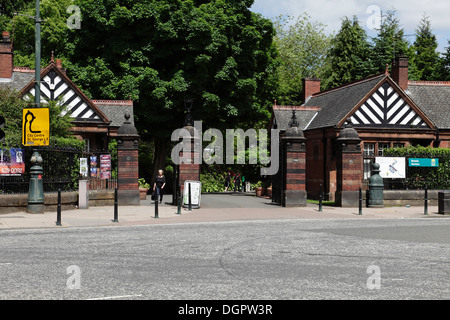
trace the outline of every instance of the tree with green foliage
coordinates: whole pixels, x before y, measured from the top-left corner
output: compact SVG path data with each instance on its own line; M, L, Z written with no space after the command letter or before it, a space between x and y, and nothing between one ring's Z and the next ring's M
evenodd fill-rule
M34 2L36 1L32 0L0 0L0 30L7 30L11 27L13 18L15 13L21 13L25 10L31 7Z
M312 77L323 78L324 74L326 60L325 58L330 48L331 36L326 35L324 31L325 25L317 21L312 21L310 16L306 13L296 18L289 16L279 16L274 22L276 33L274 39L280 58L280 66L278 67L279 85L279 92L277 96L277 103L284 104L295 105L301 103L302 79L308 77Z
M193 119L204 120L204 127L227 128L251 126L259 121L265 121L270 117L269 109L275 96L276 80L276 53L272 41L274 31L272 22L250 11L253 0L230 1L220 0L166 0L162 1L150 0L75 0L74 4L80 7L82 19L81 29L69 31L70 50L69 55L68 76L92 97L134 100L136 124L143 140L155 140L154 172L163 167L170 147L170 136L173 130L183 126L185 115L185 98L192 98L194 102L192 111Z
M387 11L387 14L382 14L381 24L377 36L372 39L373 46L370 58L373 62L374 69L374 73L383 73L386 69L386 65L392 66L393 59L398 55L403 55L409 57L409 78L412 80L419 80L416 66L414 60L414 51L412 47L406 39L403 28L401 27L400 22L396 15L396 11Z
M437 73L436 80L446 81L450 81L450 40L448 40L448 47L445 48L446 50L439 59L439 66L437 69Z
M42 0L40 3L40 16L43 21L41 25L41 52L43 64L51 59L52 52L61 59L65 60L65 53L69 50L65 47L71 45L67 40L69 32L67 25L67 21L70 15L67 11L68 7L73 4L73 0ZM19 11L23 15L18 15L14 17L13 21L7 24L4 29L10 32L13 38L14 44L14 62L15 66L29 67L34 70L35 64L35 21L29 17L35 17L35 1L24 1Z
M21 135L22 129L21 125L22 121L22 110L27 106L26 102L18 97L18 93L16 91L9 88L0 88L0 106L1 114L5 119L5 126L2 130L6 133L4 143L0 143L0 148L8 148L20 146L22 140Z
M346 17L342 20L341 28L331 42L331 48L327 57L329 61L328 68L326 71L326 76L322 84L326 89L336 87L346 83L364 78L372 74L373 70L372 62L370 59L370 46L367 40L367 35L363 28L359 25L358 19L355 15L352 20Z
M415 55L414 56L414 60L419 76L419 80L429 81L430 80L438 80L438 72L437 68L439 65L439 54L437 50L438 45L436 36L432 32L430 17L426 15L424 15L416 31L416 38L413 47Z

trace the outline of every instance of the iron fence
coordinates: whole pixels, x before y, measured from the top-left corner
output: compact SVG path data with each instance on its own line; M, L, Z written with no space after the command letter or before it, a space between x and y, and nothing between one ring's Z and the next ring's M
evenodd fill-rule
M66 191L73 191L78 189L78 181L82 178L79 173L80 171L79 158L88 158L93 155L109 154L109 151L95 151L87 152L71 147L63 147L53 146L51 147L43 147L34 149L26 148L24 153L25 167L25 173L19 176L0 176L0 194L19 194L28 193L30 177L29 173L31 166L30 160L32 155L35 150L41 154L43 161L41 165L43 169L43 173L42 177L44 192L55 192L59 190ZM117 187L117 179L102 179L95 177L89 177L91 189L113 189Z

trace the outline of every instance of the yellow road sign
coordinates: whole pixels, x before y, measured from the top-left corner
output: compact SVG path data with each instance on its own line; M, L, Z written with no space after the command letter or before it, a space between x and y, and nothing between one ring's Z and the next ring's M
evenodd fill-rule
M22 141L24 146L49 146L49 135L50 131L49 118L49 108L28 108L23 110L22 135Z

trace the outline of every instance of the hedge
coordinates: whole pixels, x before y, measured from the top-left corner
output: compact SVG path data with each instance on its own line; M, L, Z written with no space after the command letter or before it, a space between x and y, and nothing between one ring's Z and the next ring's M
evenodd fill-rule
M410 147L398 148L392 148L384 150L384 156L389 157L421 158L435 158L439 159L439 168L416 167L412 168L407 166L407 177L405 180L405 187L408 189L424 189L425 187L436 190L445 189L450 189L450 148L436 148L417 146L418 147L408 146Z

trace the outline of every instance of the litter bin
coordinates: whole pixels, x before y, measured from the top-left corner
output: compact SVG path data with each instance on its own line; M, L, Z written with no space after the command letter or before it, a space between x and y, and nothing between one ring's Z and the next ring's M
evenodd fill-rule
M438 192L438 213L441 214L450 214L450 191L441 191L443 192Z

